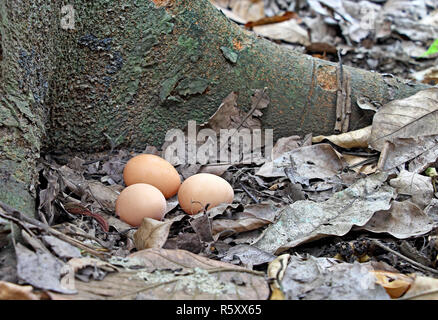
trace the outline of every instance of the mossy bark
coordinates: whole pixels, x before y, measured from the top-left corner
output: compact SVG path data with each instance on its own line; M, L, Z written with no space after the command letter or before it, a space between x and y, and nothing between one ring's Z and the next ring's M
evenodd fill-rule
M31 188L36 178L35 163L41 150L66 152L70 150L92 151L109 148L107 137L118 138L122 146L143 148L147 145L161 145L166 131L172 128L184 128L189 120L204 122L215 112L223 99L233 90L239 93L239 106L249 109L251 89L267 87L271 102L262 119L265 128L274 128L274 138L293 134L320 133L332 133L335 124L336 96L336 64L306 56L257 37L231 22L211 5L208 0L128 0L124 1L98 0L30 0L24 1L2 0L0 8L3 58L1 62L0 139L0 199L21 210L32 213L34 195ZM384 104L391 98L406 97L426 87L422 85L409 85L397 79L386 78L376 73L345 67L343 71L351 75L353 109L350 123L357 127L368 124L371 119L355 106L356 99L362 95ZM63 29L60 25L62 17L61 6L71 4L75 11L73 29Z
M205 121L215 112L223 99L232 91L239 92L239 105L249 109L251 89L267 87L272 102L264 114L263 123L266 128L274 128L274 138L293 134L320 133L332 133L335 124L336 86L336 64L300 54L253 35L231 22L206 0L140 1L117 1L96 0L91 1L73 1L77 19L75 32L65 32L62 41L64 55L58 62L58 79L53 102L49 148L91 150L109 147L105 134L129 146L144 148L147 144L161 145L168 128L184 128L188 120ZM411 86L394 79L385 78L378 74L346 67L344 71L351 74L353 106L358 96L366 96L381 103L412 94L425 86L418 85ZM369 123L370 117L354 106L351 127Z
M49 91L49 82L53 73L53 63L54 51L52 42L55 38L56 30L54 23L59 19L53 15L54 8L59 7L51 1L39 1L35 0L27 1L1 0L0 5L0 25L2 53L0 65L1 70L0 93L0 200L30 215L34 214L34 191L32 187L36 179L35 165L41 151L41 142L44 135L49 113L48 97Z

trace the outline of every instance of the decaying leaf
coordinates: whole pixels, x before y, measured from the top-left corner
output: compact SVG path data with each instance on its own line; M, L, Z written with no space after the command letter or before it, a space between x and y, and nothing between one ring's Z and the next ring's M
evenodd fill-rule
M276 218L280 210L271 202L263 202L265 203L253 204L244 206L243 211L234 212L231 216L226 218L222 217L218 217L211 222L212 226L212 234L217 235L227 230L236 233L245 232L257 229L273 222Z
M393 201L390 209L376 212L373 217L369 220L367 224L359 228L378 233L388 233L399 239L404 239L425 234L432 230L433 226L433 223L427 215L419 208L414 204L408 201L399 202L397 201Z
M391 179L389 182L392 187L396 188L398 194L406 195L411 197L410 201L414 203L423 209L429 204L433 197L434 192L432 183L431 178L415 173L409 172L403 169L396 178Z
M270 262L276 258L276 256L269 253L263 251L253 246L242 244L233 246L222 255L221 256L221 261L233 263L235 261L249 267L255 266Z
M289 137L283 137L277 140L272 150L272 154L271 158L272 160L276 159L280 157L285 153L293 150L299 147L300 147L301 137L299 136L291 136Z
M50 246L57 256L61 258L76 258L81 257L81 253L79 249L66 242L59 239L53 236L49 236L47 235L42 237L43 241L43 242Z
M374 275L372 266L368 263L362 263L354 262L353 264L340 262L337 260L329 258L316 258L312 256L302 257L296 255L291 257L283 278L281 282L286 299L291 300L385 300L390 299L384 288L376 283L376 279Z
M383 184L388 175L381 173L379 174L374 174L364 179L358 181L347 189L336 193L328 200L324 202L302 201L298 201L281 209L281 216L276 222L268 226L262 238L255 243L253 245L265 251L276 254L305 242L316 240L320 238L332 235L342 236L346 234L351 230L353 226L362 226L366 224L377 211L389 209L391 200L395 197L395 192L393 188Z
M378 110L374 116L369 144L375 150L382 151L387 143L391 143L391 152L388 153L392 160L390 165L386 165L385 168L389 169L416 157L432 148L436 145L436 137L438 133L436 122L436 117L438 110L438 88L431 88L419 92L405 99L391 101Z
M295 166L295 172L300 176L309 179L322 179L334 176L342 170L343 166L340 155L328 144L318 144L316 145L301 147L285 153L280 157L264 164L256 173L258 175L264 177L282 177L286 176L284 169L291 166L290 157L293 161Z
M229 299L266 300L269 294L269 289L262 273L250 270L230 264L206 258L183 250L147 249L135 253L126 258L120 258L119 266L128 266L120 272L107 275L102 281L92 281L87 284L76 280L77 295L65 295L51 294L52 299L158 299L162 300L183 299L199 299L203 300L222 299ZM118 264L114 257L110 262Z
M62 293L69 294L75 293L76 291L62 286L60 281L63 274L67 271L64 263L47 252L40 251L34 252L19 243L17 243L15 247L17 258L17 273L19 278L22 282L30 284L35 287L40 289L49 290Z

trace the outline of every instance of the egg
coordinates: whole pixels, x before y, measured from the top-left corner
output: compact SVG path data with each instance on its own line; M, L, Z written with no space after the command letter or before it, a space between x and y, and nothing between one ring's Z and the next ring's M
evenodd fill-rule
M181 185L178 192L178 200L181 207L187 214L195 214L203 210L208 203L209 205L207 209L213 208L221 203L232 203L234 196L234 191L230 184L224 179L213 174L205 173L201 173L189 177Z
M120 218L123 221L135 227L139 226L145 217L152 218L161 221L165 214L166 208L166 199L159 189L149 184L137 183L139 184L133 184L122 190L116 201L115 208L116 213Z
M180 176L171 163L158 156L150 154L141 154L130 159L125 166L123 173L124 181L127 186L138 183L145 183L156 187L161 191L166 199L174 196L177 192L181 184Z

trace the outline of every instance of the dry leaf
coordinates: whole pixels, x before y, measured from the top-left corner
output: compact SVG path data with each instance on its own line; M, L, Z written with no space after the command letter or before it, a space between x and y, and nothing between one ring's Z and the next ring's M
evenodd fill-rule
M438 133L436 122L436 117L438 110L438 88L431 88L419 92L414 95L404 99L392 101L380 108L374 116L369 144L372 148L379 151L383 151L385 144L390 143L391 149L387 156L391 159L390 164L385 165L385 170L388 170L420 155L433 147L435 147Z
M415 277L410 276L399 273L392 272L379 270L370 271L375 275L377 279L376 283L377 283L384 287L386 291L393 299L401 297L410 287L414 281Z
M438 300L438 279L427 277L421 276L417 276L407 292L403 297L404 300Z
M302 257L296 255L291 257L290 261L286 269L282 282L282 286L286 299L291 300L385 300L390 298L383 287L375 283L376 278L372 272L374 270L369 263L342 263L337 260L329 258L317 258L312 256Z
M30 250L19 243L17 243L15 247L17 258L17 274L20 280L33 286L40 289L51 290L57 292L70 294L76 291L63 287L60 280L62 275L66 270L65 265L62 261L56 258L49 253L38 250L36 253Z
M273 24L263 25L253 27L253 31L257 34L261 36L266 37L273 40L280 40L285 41L291 43L298 43L304 45L310 45L310 40L307 31L299 25L299 23L295 20L289 20Z
M40 300L39 296L33 292L33 286L23 286L8 282L0 281L0 300Z
M317 143L321 142L326 139L338 146L348 149L355 148L368 148L368 140L371 134L372 125L367 127L357 130L344 133L338 135L324 136L317 136L312 138L312 143Z
M144 218L139 228L134 234L134 240L137 250L141 250L151 248L160 248L164 245L167 240L171 225L175 220L160 221L150 218ZM184 216L180 215L182 216L177 216L178 219L180 219Z
M343 166L341 159L341 155L335 151L331 145L327 144L318 144L310 146L301 147L285 153L280 157L264 164L256 173L256 175L264 177L285 177L286 175L284 169L291 166L290 158L292 158L295 166L294 170L298 176L309 179L323 179L334 176L342 170Z
M264 9L264 0L231 0L229 5L231 8L233 13L240 17L242 19L246 21L252 21L260 19L265 16Z
M268 226L262 238L255 243L253 245L267 252L277 254L283 251L303 243L319 239L330 235L343 236L349 232L353 226L362 226L366 224L377 211L390 209L390 202L395 196L395 189L383 184L388 176L382 173L372 175L358 181L346 189L335 194L325 202L299 201L287 206L280 210L281 216L276 222Z
M76 281L77 295L65 295L51 294L52 299L90 299L94 300L101 299L125 299L184 300L193 299L210 300L214 299L229 300L266 300L269 295L269 288L262 273L207 258L182 250L146 249L135 253L126 258L113 258L110 262L126 268L117 273L108 274L102 281L91 281L87 283Z
M369 220L367 224L358 229L362 229L377 233L388 233L399 239L404 239L425 234L432 230L433 226L433 223L427 215L419 208L414 204L408 201L399 202L397 201L393 201L390 209L376 212L373 217Z
M409 172L403 169L397 177L390 180L389 183L392 187L396 188L398 194L411 196L410 201L416 204L422 209L426 207L430 202L434 196L434 191L431 178L415 173Z
M301 137L299 136L291 136L289 137L283 137L277 140L272 150L272 154L271 159L276 159L280 157L285 153L291 151L300 147Z

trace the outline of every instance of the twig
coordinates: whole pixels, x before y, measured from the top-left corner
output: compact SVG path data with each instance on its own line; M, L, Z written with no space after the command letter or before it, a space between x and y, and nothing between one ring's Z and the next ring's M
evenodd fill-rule
M345 94L346 94L344 106L344 115L342 126L342 132L348 132L350 120L350 116L352 111L351 108L351 82L350 84L351 77L349 73L345 73Z
M247 188L241 183L240 184L240 185L242 188L248 195L256 204L259 204L260 202L255 196L251 194Z
M337 72L337 89L336 112L336 117L335 128L334 128L336 132L341 132L343 127L342 121L343 119L344 108L345 102L345 92L343 82L344 75L343 74L343 68L341 55L339 49L337 53L338 54L338 58L339 62L336 72Z
M370 242L377 246L395 255L408 262L414 266L423 270L436 274L438 274L438 270L433 269L426 266L411 259L392 249L386 246L377 240L374 239Z
M0 216L8 220L13 221L20 225L27 231L30 231L27 227L23 222L30 224L39 229L43 231L47 232L56 237L91 254L101 258L103 258L108 254L104 254L85 245L79 241L68 236L37 220L27 216L17 210L12 208L6 204L0 201L0 207L6 213L4 214L0 212Z

